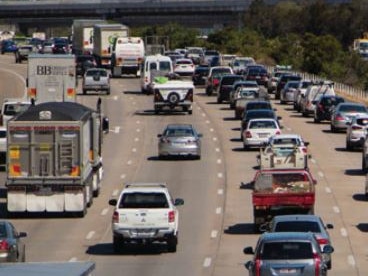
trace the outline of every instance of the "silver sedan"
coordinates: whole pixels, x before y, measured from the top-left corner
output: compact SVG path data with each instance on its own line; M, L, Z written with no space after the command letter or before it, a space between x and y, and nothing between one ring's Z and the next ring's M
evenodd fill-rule
M162 134L157 135L159 139L158 144L158 152L159 158L174 156L179 157L181 156L186 157L193 157L197 159L201 159L201 140L202 134L198 133L192 125L188 124L169 124L165 129Z

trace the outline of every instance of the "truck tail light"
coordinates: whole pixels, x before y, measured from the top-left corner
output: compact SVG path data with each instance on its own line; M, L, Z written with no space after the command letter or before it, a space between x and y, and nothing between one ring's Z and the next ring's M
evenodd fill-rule
M116 211L115 210L112 216L112 222L115 223L119 223L119 213Z
M213 85L215 86L219 85L219 80L217 79L213 79Z
M1 251L5 251L9 250L9 243L5 240L1 240L0 243L0 249Z
M74 88L68 88L67 91L67 96L70 97L74 97L76 94L76 92Z
M21 174L21 168L20 164L12 164L11 163L10 168L9 174L12 176L20 176Z
M175 212L173 211L169 211L168 216L168 222L171 223L175 221Z
M255 261L255 275L257 276L261 276L260 270L261 266L261 261L258 257Z
M313 257L315 264L315 275L318 276L320 275L320 265L321 261L319 255L315 253L314 252Z
M80 170L79 166L73 166L70 173L70 176L79 176L80 174Z
M27 93L28 91L28 97L33 98L35 98L37 94L37 92L36 88L28 88Z

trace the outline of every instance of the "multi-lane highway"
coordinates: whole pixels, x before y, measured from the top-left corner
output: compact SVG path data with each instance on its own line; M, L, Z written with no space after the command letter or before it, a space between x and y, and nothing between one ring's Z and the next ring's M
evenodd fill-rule
M96 275L247 275L243 264L251 257L242 253L244 246L255 245L259 234L253 233L253 224L250 183L255 172L257 150L243 151L239 136L240 122L233 119L233 111L228 108L228 104L216 104L216 98L206 96L203 88L196 88L193 116L181 113L154 115L152 97L140 94L139 80L134 78L112 79L111 96L102 95L102 110L110 117L110 132L104 138L103 159L105 171L102 192L94 201L85 218L23 218L11 220L19 230L29 232L26 239L27 261L37 262L91 260L96 262ZM361 170L361 151L345 152L345 134L332 134L327 123L315 125L312 118L303 118L290 107L273 102L278 114L282 117L283 131L300 133L309 143L312 157L309 163L312 172L317 180L317 201L315 211L325 222L335 224L330 233L335 248L330 275L368 275L367 249L365 245L368 241L368 201L364 196L364 176ZM140 246L129 246L124 254L113 254L110 224L113 208L107 204L110 198L116 197L124 182L133 181L166 181L173 196L184 198L185 204L180 207L179 243L177 253L167 253L165 247L160 245ZM157 136L168 123L192 123L203 135L201 160L158 160L157 155ZM27 64L15 64L13 55L0 56L0 90L2 94L10 91L15 97L24 94L24 82ZM1 194L0 216L6 219L4 194L5 172L0 172ZM95 106L98 95L79 96L78 101L91 107Z

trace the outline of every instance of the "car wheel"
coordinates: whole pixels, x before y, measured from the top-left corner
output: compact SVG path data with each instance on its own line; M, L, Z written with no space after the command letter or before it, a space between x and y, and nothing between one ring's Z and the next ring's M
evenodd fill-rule
M320 123L320 119L319 121L318 119L314 117L314 123Z
M346 141L346 150L350 150L349 151L353 149L352 145L351 144L347 139Z
M159 108L155 108L154 112L157 116L159 114L160 110Z
M364 156L363 155L362 162L362 170L365 174L367 172L366 163Z
M328 270L331 270L332 266L332 260L329 260L326 264Z
M178 240L176 236L172 236L168 238L167 243L167 248L168 252L169 252L173 253L177 251L177 246Z
M106 89L106 94L109 95L110 95L110 89L108 89L107 91Z
M243 145L243 150L245 151L249 150L249 146L248 146L244 144Z
M192 115L193 112L191 108L189 111L188 109L188 114L191 115Z
M213 92L212 88L208 87L206 89L206 94L209 96L211 96Z

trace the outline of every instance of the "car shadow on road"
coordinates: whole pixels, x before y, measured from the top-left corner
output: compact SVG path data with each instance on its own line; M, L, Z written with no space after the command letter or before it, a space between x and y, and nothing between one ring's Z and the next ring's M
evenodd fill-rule
M223 121L238 121L238 119L234 117L225 117L224 116Z
M356 225L357 229L361 231L362 232L368 233L368 223L360 223Z
M230 141L233 142L241 142L243 141L239 138L231 138Z
M147 158L148 161L188 161L199 160L195 157L187 156L165 156L161 157L157 156L152 156Z
M164 243L139 244L124 244L122 249L120 253L115 253L113 249L113 243L101 243L95 245L89 246L85 254L94 255L106 255L104 256L111 255L156 255L168 252Z
M230 226L226 229L224 231L225 234L236 235L240 235L255 234L254 231L254 224L252 223L241 223L237 224Z
M220 110L225 111L229 111L234 110L229 107L221 107Z
M186 112L173 110L163 111L162 110L159 114L155 114L155 111L153 110L137 110L134 114L134 115L143 116L153 116L151 115L158 116L175 116L182 115L180 116L186 115Z
M365 176L363 175L367 174L360 169L346 169L344 173L345 175L352 176Z
M254 186L254 185L253 181L249 182L242 182L240 183L240 187L238 188L248 190L253 190Z
M137 95L140 96L149 96L149 94L145 93L140 92L142 91L132 91L126 90L128 91L122 91L123 94Z
M368 202L368 197L364 194L355 194L351 197L356 201L363 202Z

